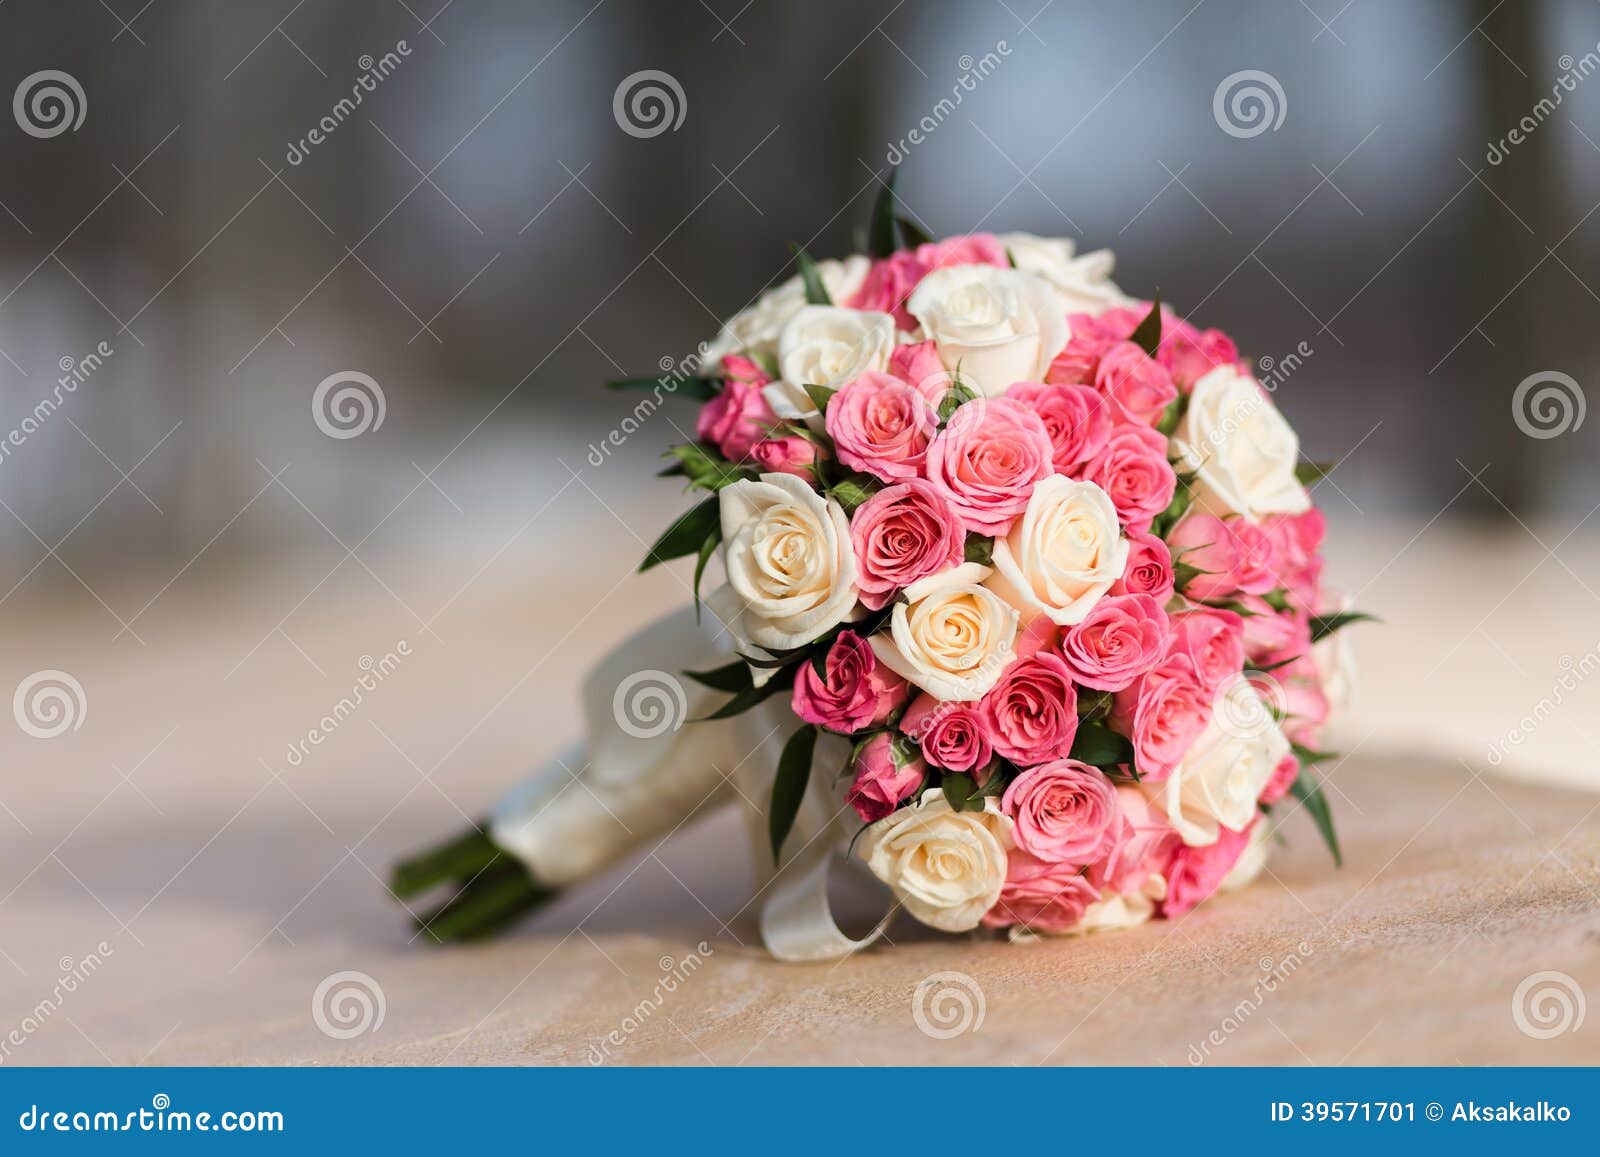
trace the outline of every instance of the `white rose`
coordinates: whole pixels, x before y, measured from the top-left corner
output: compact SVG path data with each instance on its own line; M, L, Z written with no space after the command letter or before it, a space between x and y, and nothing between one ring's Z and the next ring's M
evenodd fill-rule
M869 641L881 662L940 701L978 701L1015 657L1014 646L1019 620L1018 612L980 584L991 574L990 569L975 563L967 563L918 581L904 589L905 601L897 602L891 614L890 632L875 634Z
M951 372L959 371L963 382L982 395L997 396L1019 381L1043 381L1048 366L1070 338L1065 316L1050 285L1035 275L1018 270L984 265L964 265L936 270L923 279L910 296L906 308L920 322L924 338L934 340L943 366Z
M1188 469L1195 472L1194 497L1199 508L1220 516L1237 512L1253 523L1272 513L1298 514L1311 506L1306 490L1294 475L1299 451L1297 436L1262 388L1234 365L1224 365L1211 370L1195 384L1183 419L1174 435L1173 445Z
M1256 817L1258 796L1281 761L1290 751L1290 745L1252 685L1241 674L1217 695L1212 720L1182 758L1166 782L1153 789L1161 793L1168 819L1188 846L1207 846L1218 840L1222 825L1240 832Z
M778 366L781 377L764 388L764 395L777 417L803 420L820 431L822 418L804 387L808 384L838 389L868 371L885 371L896 343L894 319L890 314L828 306L807 306L795 313L783 329L778 345Z
M983 812L954 812L938 787L925 791L920 801L870 825L861 838L858 853L871 871L889 887L911 915L925 924L950 933L976 928L986 912L997 902L1007 874L1007 852L1012 846L1012 822L993 799L986 800Z
M1121 536L1116 508L1107 493L1093 482L1074 481L1062 475L1052 475L1037 483L1024 513L1006 537L995 539L992 559L994 574L985 584L1020 612L1023 626L1042 614L1063 627L1080 622L1125 570L1130 544Z
M702 362L701 373L713 373L726 355L741 353L775 356L780 335L785 325L807 303L802 278L798 274L765 293L756 302L727 321L713 340L708 343ZM870 259L861 255L853 255L841 261L832 259L815 262L818 272L831 301L840 302L851 297L860 289L870 268Z
M1097 314L1113 307L1129 305L1133 302L1110 278L1115 264L1114 254L1105 248L1075 257L1075 243L1070 239L1041 238L1028 233L1008 233L997 238L1007 250L1016 268L1040 277L1051 285L1063 314L1082 313Z
M1249 835L1247 844L1239 859L1220 883L1219 890L1225 892L1235 891L1252 883L1265 868L1271 846L1267 821L1264 816L1256 822Z
M768 473L755 480L736 482L720 490L720 510L727 584L712 594L706 603L740 643L770 650L788 650L809 642L850 615L857 600L856 569L846 515L838 503L816 494L807 483L790 474Z
M1356 691L1357 671L1350 631L1341 629L1327 636L1312 646L1312 657L1321 679L1321 687L1331 712L1343 712L1353 706ZM1337 601L1337 609L1342 611L1352 610L1352 600L1345 596Z

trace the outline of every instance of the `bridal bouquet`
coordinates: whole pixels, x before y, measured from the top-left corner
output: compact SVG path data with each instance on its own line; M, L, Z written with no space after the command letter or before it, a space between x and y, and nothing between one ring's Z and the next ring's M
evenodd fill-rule
M713 802L741 795L759 840L761 923L767 946L782 959L835 958L877 938L895 908L945 932L1007 928L1013 937L1082 933L1178 915L1262 870L1271 810L1287 799L1309 814L1338 860L1329 808L1307 766L1325 758L1318 735L1349 679L1339 629L1364 616L1343 609L1321 584L1323 521L1306 488L1320 472L1300 459L1297 437L1227 335L1126 296L1111 282L1112 255L1019 233L929 240L898 213L891 180L875 210L868 255L816 262L797 250L798 273L730 320L699 355L697 372L614 384L699 401L694 440L670 447L667 474L708 495L659 536L640 569L692 556L694 606L645 630L602 662L584 692L588 746L509 797L488 825L397 870L401 896L448 882L455 893L422 923L441 940L490 931ZM878 880L889 911L865 939L846 937L831 917L827 873L841 861ZM718 554L726 577L700 609L703 573Z

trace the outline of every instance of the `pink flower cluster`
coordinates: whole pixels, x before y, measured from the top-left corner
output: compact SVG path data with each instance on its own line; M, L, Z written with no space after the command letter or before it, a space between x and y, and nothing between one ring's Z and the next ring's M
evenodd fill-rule
M820 398L815 421L779 418L773 394L776 360L756 349L720 357L719 388L695 423L700 446L749 478L797 475L848 524L846 569L787 522L745 579L730 573L730 589L751 613L793 614L848 581L855 608L798 646L764 654L763 675L792 681L791 709L805 723L851 740L846 800L867 825L891 822L903 808L930 808L928 788L941 787L952 816L993 815L1006 838L1006 872L981 923L1051 934L1116 923L1113 913L1180 915L1212 894L1262 839L1260 812L1288 793L1329 714L1329 657L1312 642L1333 601L1322 584L1323 516L1313 508L1239 512L1194 498L1195 467L1174 444L1192 397L1209 374L1247 372L1231 338L1120 296L1098 313L1061 309L1067 338L1058 349L1035 351L1032 378L970 389L962 368L977 356L959 313L966 299L924 308L918 289L936 273L974 269L978 286L996 285L981 349L1049 331L1034 317L990 317L1049 296L1079 273L1068 257L1054 268L1021 243L980 234L911 247L873 260L840 307L894 318L894 349ZM1280 753L1239 811L1192 817L1208 804L1212 753L1228 736L1225 701L1247 677L1272 713L1271 736L1248 754ZM1106 542L1076 508L1054 521L1034 512L1036 487L1052 475L1071 479L1115 512ZM923 613L906 594L960 580L966 601ZM982 693L952 698L923 668L943 662ZM1001 584L989 560L1002 546L1014 570ZM1094 569L1107 557L1127 560L1102 580ZM981 616L991 594L1011 618ZM981 685L967 656L985 647Z

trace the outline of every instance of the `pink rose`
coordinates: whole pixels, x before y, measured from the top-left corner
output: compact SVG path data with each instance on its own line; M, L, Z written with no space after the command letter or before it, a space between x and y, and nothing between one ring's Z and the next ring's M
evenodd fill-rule
M1079 319L1088 315L1073 315L1069 320L1072 335L1063 349L1052 361L1045 374L1046 382L1052 384L1075 384L1092 385L1101 356L1116 343L1116 339L1100 337L1079 332Z
M1107 691L1122 691L1162 661L1168 644L1169 618L1159 603L1149 595L1107 595L1098 601L1083 620L1066 630L1061 643L1061 654L1077 682L1085 687Z
M1146 781L1160 782L1166 779L1211 720L1213 691L1200 682L1186 656L1169 656L1167 660L1128 689L1116 695L1111 719L1115 729L1129 738L1135 750L1135 766Z
M1213 608L1200 608L1171 617L1172 630L1168 655L1185 659L1201 685L1214 694L1242 672L1245 658L1243 621L1235 612Z
M1112 346L1102 354L1095 368L1094 387L1108 399L1120 420L1152 427L1161 417L1166 408L1177 396L1178 391L1167 371L1133 342L1123 341Z
M1261 528L1272 542L1279 585L1289 591L1289 601L1299 609L1310 610L1316 607L1323 563L1319 551L1325 531L1325 516L1314 507L1299 515L1273 515L1263 520Z
M888 731L875 733L857 752L853 766L855 779L846 793L846 799L865 823L872 823L889 815L903 802L915 794L926 773L926 767L921 757L897 744Z
M1114 893L1136 892L1152 874L1165 874L1172 857L1183 840L1162 813L1143 792L1133 786L1120 786L1115 790L1121 817L1121 834L1106 859L1091 867L1088 876L1102 890Z
M1309 614L1296 609L1280 613L1262 599L1251 595L1240 595L1237 600L1250 613L1243 616L1244 641L1247 658L1254 667L1270 668L1306 654L1311 646Z
M1196 330L1191 324L1175 319L1164 320L1162 341L1157 351L1157 358L1168 370L1177 386L1186 394L1199 379L1216 367L1239 362L1239 352L1231 338L1218 329Z
M931 270L960 265L982 264L1000 267L1009 266L1009 258L1003 245L992 234L972 234L952 237L918 246L914 252L917 259L926 269Z
M739 462L745 459L755 444L777 420L762 394L761 385L751 381L730 378L719 393L703 405L696 419L696 435L701 440L713 444L730 461Z
M1300 772L1300 762L1292 752L1283 757L1263 788L1258 801L1263 804L1272 804L1283 798L1289 791Z
M913 701L899 722L899 729L919 741L924 756L930 764L955 772L977 772L991 761L992 749L979 713L973 704L957 702L942 703L927 695L922 695Z
M1121 519L1130 530L1147 531L1154 518L1169 506L1176 491L1176 476L1167 458L1167 437L1149 427L1129 425L1117 427L1101 452L1087 466L1083 477L1101 486L1111 497Z
M929 446L926 458L927 476L937 490L952 502L967 529L986 536L1005 535L1025 509L1035 483L1053 473L1053 448L1040 417L1019 401L1004 397L976 399L957 409Z
M1059 654L1042 650L1031 657L1013 662L978 704L992 748L1013 762L1024 767L1065 758L1070 751L1078 726L1077 695L1071 672Z
M1216 842L1202 847L1179 846L1167 872L1167 894L1161 906L1162 914L1169 918L1180 916L1214 894L1224 879L1238 861L1249 843L1250 831L1257 819L1240 832L1223 827Z
M911 292L926 274L928 270L911 251L899 251L885 258L873 262L860 288L844 305L854 309L891 313L895 317L897 330L907 331L915 329L918 324L905 309L905 303Z
M796 435L789 435L781 437L760 439L751 448L748 455L763 473L788 473L810 480L815 478L816 447L806 438Z
M1174 574L1171 557L1167 544L1157 537L1147 532L1134 531L1127 534L1130 547L1128 561L1122 578L1112 585L1111 594L1148 594L1164 605L1174 594Z
M1292 742L1311 748L1317 748L1330 708L1314 657L1307 654L1270 673L1277 684L1274 705L1284 712L1283 730Z
M939 425L936 411L914 387L885 373L867 372L846 385L828 399L825 422L827 432L834 441L837 457L846 465L891 482L918 477L922 471L929 444Z
M862 603L874 611L892 601L898 590L928 576L961 564L964 556L965 530L954 507L928 482L918 479L890 486L870 498L856 510L849 526L857 567L857 582Z
M1238 556L1233 578L1238 589L1250 594L1263 595L1280 586L1276 565L1276 546L1271 536L1258 526L1239 516L1228 520L1228 526L1235 540Z
M940 359L935 341L898 344L890 356L888 372L916 389L936 410L953 385L953 378Z
M1002 811L1014 820L1013 838L1020 849L1041 860L1083 866L1103 857L1120 831L1121 814L1114 785L1100 769L1071 759L1062 759L1024 771L1007 788L1001 800Z
M1226 523L1219 517L1192 508L1168 534L1167 542L1178 563L1196 568L1200 572L1189 579L1183 588L1185 594L1192 599L1203 601L1227 598L1238 588L1235 576L1240 564L1240 550L1238 542Z
M824 664L825 674L820 676L810 661L800 664L793 689L792 706L795 714L805 721L842 734L850 734L881 723L909 698L909 686L905 680L879 665L871 646L855 632L847 630L839 634L830 648Z
M1031 383L1025 382L1012 385L1006 392L1006 397L1021 402L1039 415L1053 448L1052 460L1056 472L1068 474L1101 451L1113 430L1111 410L1105 399L1091 388L1083 385Z
M1015 848L1008 854L1007 877L997 902L983 918L984 927L1001 928L1015 925L1046 933L1063 933L1079 923L1088 905L1100 899L1100 893L1077 867L1039 859Z

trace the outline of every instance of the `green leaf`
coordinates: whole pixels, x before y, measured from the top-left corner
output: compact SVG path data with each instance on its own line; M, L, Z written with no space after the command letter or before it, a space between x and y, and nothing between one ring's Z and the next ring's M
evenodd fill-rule
M701 606L700 587L703 573L709 560L714 553L722 538L720 522L705 539L700 548L692 583L692 591L697 622L700 622Z
M1181 394L1166 407L1156 425L1156 429L1161 433L1170 437L1181 422L1187 402L1187 396Z
M754 474L748 470L740 467L698 443L682 443L670 447L664 456L676 457L678 468L673 471L688 477L691 487L698 487L714 492L734 482L753 478Z
M956 381L941 399L937 410L937 414L941 424L946 423L960 406L973 399L977 396L974 391Z
M811 384L807 384L802 387L819 413L826 413L829 401L833 395L837 392L837 388Z
M1187 511L1192 501L1192 487L1180 473L1173 498L1168 507L1153 521L1151 532L1159 537L1165 538L1167 534L1177 523Z
M1086 689L1079 690L1077 709L1080 720L1092 721L1108 717L1114 706L1114 697L1111 692Z
M1294 470L1298 481L1305 485L1310 486L1320 481L1331 473L1334 464L1321 464L1309 461L1298 462Z
M775 354L765 351L747 350L747 356L758 365L765 377L772 381L781 377Z
M1290 611L1291 607L1285 590L1281 588L1268 591L1261 598L1276 611L1282 613Z
M748 665L742 660L736 660L724 666L706 671L683 671L684 675L712 689L729 693L735 693L752 689L752 677Z
M857 474L845 478L834 484L828 491L828 496L838 502L847 514L852 513L881 489L881 484L867 475Z
M792 673L787 671L773 677L764 685L760 687L753 686L735 693L732 698L715 711L692 722L731 718L757 705L778 692L792 689L793 680Z
M975 533L969 533L965 539L964 556L964 561L978 563L985 566L992 565L994 540Z
M943 778L941 787L946 800L953 811L985 811L985 795L971 776L960 773L947 773Z
M808 254L799 245L790 245L797 263L804 287L807 304L829 306L833 304L815 264Z
M1160 293L1158 288L1154 296L1151 310L1135 329L1129 339L1140 347L1149 356L1154 358L1162 338L1162 326Z
M1353 623L1364 621L1377 621L1374 616L1360 612L1346 612L1343 611L1320 615L1310 616L1311 638L1314 643Z
M1176 588L1181 591L1185 589L1194 578L1211 573L1191 564L1180 562L1174 562L1173 569Z
M918 225L908 217L903 215L897 215L896 219L903 247L908 248L914 248L921 245L931 243L933 239Z
M658 390L664 395L679 395L702 401L715 397L720 387L720 380L708 377L681 375L664 375L655 377L641 377L613 380L606 383L608 389L619 391L635 391L650 392Z
M712 496L680 517L653 544L638 569L641 574L660 563L699 552L707 536L720 527L720 504L717 496Z
M1342 866L1342 856L1330 809L1321 789L1310 774L1302 772L1291 785L1290 791L1302 804L1315 823L1337 866Z
M806 724L796 730L786 743L780 758L769 810L769 832L774 861L778 861L782 846L793 825L803 800L810 776L817 731L816 725Z
M1338 753L1316 750L1297 743L1291 744L1293 753L1302 765L1306 765L1340 759Z
M1133 747L1127 738L1100 723L1085 721L1080 721L1070 753L1071 758L1100 767L1132 763L1134 755Z
M897 169L891 168L887 180L881 185L875 201L869 226L868 249L871 256L878 258L888 257L896 249L896 213L897 201L894 189L897 177Z

